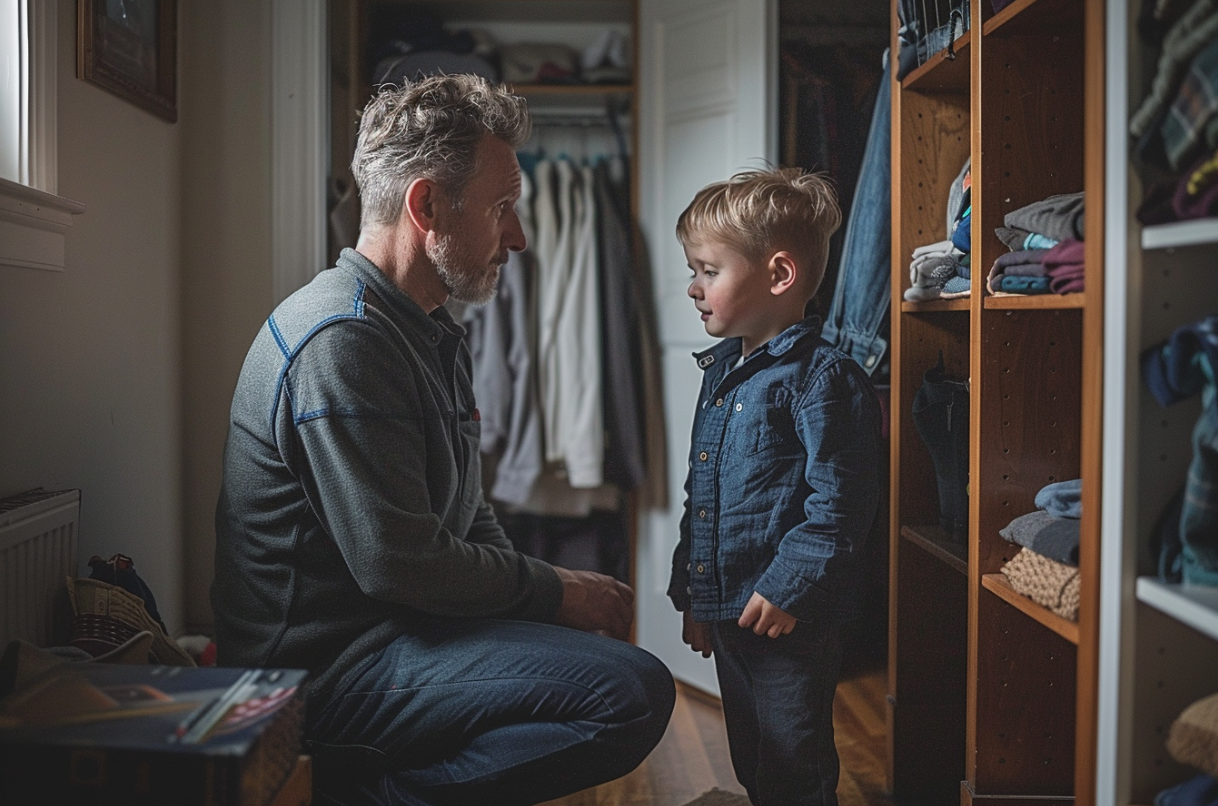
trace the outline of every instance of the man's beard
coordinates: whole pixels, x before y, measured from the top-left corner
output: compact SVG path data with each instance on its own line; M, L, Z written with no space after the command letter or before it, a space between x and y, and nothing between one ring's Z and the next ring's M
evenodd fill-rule
M495 296L500 268L507 260L506 253L501 257L497 255L493 263L480 267L472 264L467 256L462 253L458 235L443 235L427 247L426 254L434 265L449 294L453 299L473 305L484 305Z

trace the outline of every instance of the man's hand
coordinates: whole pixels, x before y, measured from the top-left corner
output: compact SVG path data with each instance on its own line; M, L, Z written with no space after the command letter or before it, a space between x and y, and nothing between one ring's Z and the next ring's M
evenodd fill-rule
M576 571L555 567L563 586L563 599L558 611L556 620L558 624L585 631L598 632L623 640L627 640L634 613L633 609L634 595L630 587L609 576L589 571Z
M798 620L781 609L773 605L759 593L754 592L738 621L739 626L743 628L752 628L754 633L758 635L767 635L772 638L790 633L793 629Z
M694 621L689 610L683 612L683 625L682 638L683 642L690 646L693 651L700 652L705 659L711 657L713 650L710 624Z

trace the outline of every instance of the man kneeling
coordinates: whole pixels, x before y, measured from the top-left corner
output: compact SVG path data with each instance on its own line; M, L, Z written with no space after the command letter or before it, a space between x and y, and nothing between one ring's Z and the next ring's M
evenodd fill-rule
M523 99L473 76L440 76L382 92L364 109L353 167L363 206L358 246L275 309L249 350L234 395L217 518L216 578L212 590L220 662L227 665L308 668L314 676L307 702L306 740L316 758L317 802L524 804L548 800L621 776L637 766L661 738L673 707L675 684L656 658L624 641L634 613L631 588L603 575L557 568L514 551L483 497L480 479L479 428L464 333L442 306L449 296L474 304L489 301L508 253L527 245L515 208L522 186L515 151L528 137L530 123Z

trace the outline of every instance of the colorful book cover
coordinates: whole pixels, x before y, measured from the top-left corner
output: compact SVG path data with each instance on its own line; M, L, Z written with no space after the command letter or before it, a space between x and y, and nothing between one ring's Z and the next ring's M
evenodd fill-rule
M261 805L268 803L291 770L300 751L303 710L302 689L306 673L300 670L217 668L65 662L0 701L0 791L18 796L10 803L71 802L142 804L165 803Z

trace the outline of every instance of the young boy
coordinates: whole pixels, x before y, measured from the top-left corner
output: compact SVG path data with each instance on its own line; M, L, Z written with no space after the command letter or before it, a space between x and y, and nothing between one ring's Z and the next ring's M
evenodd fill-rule
M743 172L702 189L678 219L677 232L693 274L688 290L709 334L723 340L695 357L705 373L694 420L684 511L668 594L683 615L683 639L694 650L715 658L734 769L754 805L837 804L838 760L833 738L832 707L841 655L841 626L857 601L862 547L877 511L880 494L880 410L868 377L855 362L820 339L820 320L803 314L824 275L830 237L842 219L835 193L825 178L792 169Z

